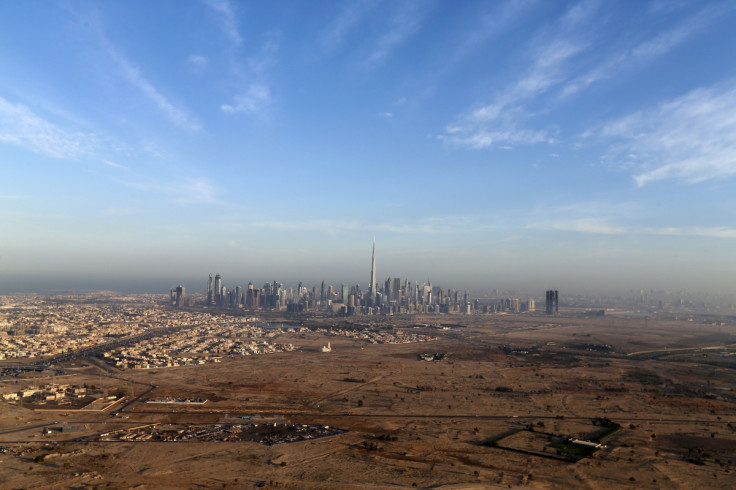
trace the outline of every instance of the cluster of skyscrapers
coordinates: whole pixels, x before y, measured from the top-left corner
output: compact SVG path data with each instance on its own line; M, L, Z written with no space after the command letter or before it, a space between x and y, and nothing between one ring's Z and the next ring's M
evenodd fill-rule
M219 273L214 276L210 273L207 284L206 306L216 308L259 310L282 310L295 312L318 311L347 315L360 314L447 313L470 314L476 312L490 313L499 312L535 312L535 300L521 301L517 298L506 298L494 303L481 305L478 299L471 300L467 292L434 286L429 282L421 284L389 277L380 286L377 281L375 246L374 241L371 262L370 281L366 290L357 285L342 284L338 289L322 281L321 286L306 287L300 282L297 288L285 288L281 283L274 281L256 289L251 282L244 290L240 285L231 290L223 285L222 277ZM180 286L171 290L171 304L176 306L191 305L184 296L184 288ZM554 307L552 313L557 312L557 291L554 291ZM547 301L547 313L550 313L550 295L548 290Z
M260 288L255 288L251 282L244 291L240 286L230 289L222 285L220 273L209 277L206 306L221 308L260 310L283 310L296 312L321 311L350 315L355 314L384 314L426 312L460 312L467 313L472 311L473 307L467 293L451 289L444 289L429 283L418 284L396 278L388 278L380 288L377 284L364 289L359 285L342 284L337 288L322 281L320 286L306 287L301 283L295 288L287 288L277 281L265 284ZM179 304L173 297L172 304Z

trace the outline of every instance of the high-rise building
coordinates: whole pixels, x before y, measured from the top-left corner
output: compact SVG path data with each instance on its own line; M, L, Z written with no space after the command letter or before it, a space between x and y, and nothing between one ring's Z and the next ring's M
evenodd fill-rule
M375 249L375 238L373 244L371 273L370 277L369 290L370 306L374 306L376 301L376 272Z
M249 309L255 309L256 305L255 300L255 291L253 285L249 282L246 292L246 296L245 307Z
M558 290L546 290L546 314L554 314L558 313Z
M213 305L214 301L213 290L213 277L211 273L210 272L208 280L207 295L207 303L209 306Z
M243 294L241 286L236 286L235 293L235 299L234 308L239 308L241 304L241 299Z
M349 294L350 289L348 285L343 283L341 286L341 299L342 303L346 305L348 304Z
M521 311L520 308L520 302L518 298L511 298L510 305L510 310L515 313L519 313Z
M391 299L397 303L401 303L401 282L400 278L395 278L393 281L392 295L393 295Z
M175 303L174 303L176 307L180 307L184 306L185 290L185 288L181 285L179 285L175 290Z
M214 296L215 303L218 307L222 305L222 298L223 292L222 279L219 273L215 275L214 292L215 298Z

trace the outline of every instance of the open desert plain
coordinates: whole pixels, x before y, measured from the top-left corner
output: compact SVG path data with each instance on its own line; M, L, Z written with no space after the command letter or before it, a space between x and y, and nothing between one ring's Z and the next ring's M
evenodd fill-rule
M733 488L736 484L736 329L733 323L679 319L513 315L416 315L365 319L282 317L257 318L274 328L263 328L270 343L292 349L251 355L223 354L216 346L192 356L202 363L135 367L110 361L121 349L63 358L37 369L17 369L18 364L6 359L0 389L5 394L47 386L66 396L22 397L0 400L0 484L3 488L122 487L155 488L377 488L400 487L439 488ZM220 336L222 342L238 337L237 327ZM166 338L155 336L138 341L155 345ZM78 400L70 401L70 387L77 387Z

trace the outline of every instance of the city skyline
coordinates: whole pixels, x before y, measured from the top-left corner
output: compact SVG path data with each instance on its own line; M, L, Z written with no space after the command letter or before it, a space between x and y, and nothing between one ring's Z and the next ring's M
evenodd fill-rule
M374 236L380 247L379 288L388 276L435 282L454 288L612 292L645 289L685 290L736 294L736 192L736 64L732 59L736 3L725 1L686 2L518 1L493 2L389 1L254 3L207 0L199 2L7 2L0 5L0 178L0 293L69 289L111 289L161 293L180 283L193 292L211 270L262 284L267 281L345 284L366 281L366 246Z

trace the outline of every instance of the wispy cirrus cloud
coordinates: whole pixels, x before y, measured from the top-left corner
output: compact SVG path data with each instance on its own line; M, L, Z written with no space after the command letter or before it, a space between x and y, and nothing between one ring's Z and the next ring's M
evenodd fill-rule
M320 41L323 49L328 52L336 49L343 44L346 38L353 29L360 25L371 10L376 6L376 2L369 0L359 0L350 2L343 2L341 10L339 14L325 30L321 35Z
M370 46L358 63L362 68L371 69L381 64L395 50L415 34L419 29L426 15L432 8L432 2L413 0L383 3L366 0L358 0L352 2L344 3L340 12L322 33L320 41L324 53L335 51L346 44L351 36L364 24L377 20L376 34L372 39L359 39L364 44ZM381 8L381 12L370 17L377 8Z
M508 121L504 125L491 128L474 128L470 130L466 127L460 126L447 126L445 135L440 135L439 138L452 144L473 149L482 149L497 146L501 149L508 150L514 149L513 145L530 145L547 142L551 144L554 140L545 130L534 130L519 128L516 121Z
M185 109L178 107L172 103L145 77L140 69L118 51L103 34L100 34L102 44L107 54L117 67L125 79L132 85L142 92L145 97L155 104L168 120L180 128L191 131L197 131L201 129L201 125L196 119L189 115Z
M393 4L394 10L390 17L385 30L378 38L373 49L364 62L364 66L369 68L373 67L388 57L390 53L412 36L418 31L425 16L431 7L430 2L422 2L414 0L408 0Z
M731 239L736 238L736 228L722 227L656 227L624 226L613 224L608 220L597 218L582 218L577 219L529 224L526 228L551 231L561 231L609 235L647 235L670 236L693 236Z
M562 65L582 49L580 45L564 39L558 39L537 52L531 67L527 74L504 91L496 95L494 102L475 109L462 117L460 121L447 125L441 139L451 144L476 149L488 148L501 144L515 144L528 145L555 141L545 130L525 129L523 125L529 114L519 105L545 92L561 79Z
M213 204L222 202L217 198L216 189L207 179L201 178L199 179L188 179L184 181L170 185L168 190L177 195L176 201L185 204L193 204L206 203Z
M604 157L604 162L631 170L636 184L641 187L656 181L677 180L694 183L736 176L736 79L727 83L708 88L701 88L664 103L653 109L633 113L603 125L600 129L585 136L593 135L611 142L609 151Z
M564 97L574 94L596 83L612 77L628 66L644 63L652 59L666 54L695 35L702 32L723 15L734 8L733 4L724 4L708 5L695 15L684 20L677 25L649 39L642 41L632 48L612 55L585 73L572 80L561 90L560 95Z
M226 114L234 114L238 113L253 114L259 114L272 103L272 96L266 73L277 61L276 57L279 47L278 36L271 33L266 41L255 54L246 59L245 66L234 58L230 62L231 70L235 75L237 88L230 102L220 104L220 110ZM219 19L221 29L234 47L240 47L243 43L243 38L238 27L238 22L235 4L229 0L201 0ZM190 63L201 71L206 65L209 60L190 57Z
M381 233L414 234L469 233L492 229L492 226L479 223L464 217L447 217L419 221L410 223L370 223L354 220L323 220L301 221L257 221L250 224L257 228L265 228L279 231L296 232L319 232L329 234L337 234L356 231Z
M209 63L209 59L205 56L197 54L192 54L187 57L187 63L191 70L196 73L200 73L204 71L207 67Z
M104 159L103 158L102 163L110 167L122 169L126 170L129 168L125 166L108 160Z
M81 17L81 18L94 34L97 42L118 73L125 81L138 90L163 113L168 120L180 128L191 131L197 131L201 129L201 124L182 107L175 105L158 89L150 82L141 69L128 58L110 41L105 32L102 21L95 12Z
M564 68L569 61L586 49L587 44L576 36L576 29L585 24L596 12L599 2L583 1L568 9L562 17L558 19L554 29L540 33L533 41L530 47L530 66L520 78L495 95L492 102L471 110L455 122L446 126L444 134L439 135L439 139L454 145L478 149L494 147L498 145L517 144L529 145L555 141L545 130L523 128L525 121L531 116L525 108L526 103L549 91L553 87L565 80Z
M580 218L577 219L549 222L533 223L526 226L526 228L544 230L566 231L586 233L605 234L615 235L622 234L628 234L630 231L628 227L613 225L606 220L595 218Z
M241 84L245 86L245 90L234 96L232 102L219 105L221 111L227 114L243 113L250 114L257 114L261 113L272 104L273 100L271 91L268 81L268 72L278 61L277 56L279 49L278 35L272 33L260 47L257 53L248 58L243 68L236 67L235 70L241 80Z
M232 3L228 0L203 0L203 3L214 13L215 13L219 21L221 29L233 45L238 46L243 42L242 37L238 28L237 17Z
M230 104L222 104L220 108L225 113L231 114L236 113L258 113L271 103L271 98L270 91L267 86L256 83L252 83L248 88L245 93L234 97L234 103Z
M512 28L517 22L521 21L531 8L540 3L540 0L508 0L503 3L494 2L490 3L490 10L478 14L477 24L471 28L454 50L449 59L443 61L444 66L450 66L466 56L473 50Z
M217 190L207 178L191 178L184 180L166 183L146 181L121 181L121 183L135 189L149 192L153 191L163 194L168 195L173 202L180 204L224 204L217 196Z
M56 158L72 160L92 155L99 148L99 139L96 135L79 131L71 131L63 128L46 120L32 111L24 105L19 103L13 104L0 96L0 142L12 144L42 154Z
M106 216L130 216L138 213L139 211L137 209L128 207L124 208L120 208L110 207L112 208L107 208L100 213Z

